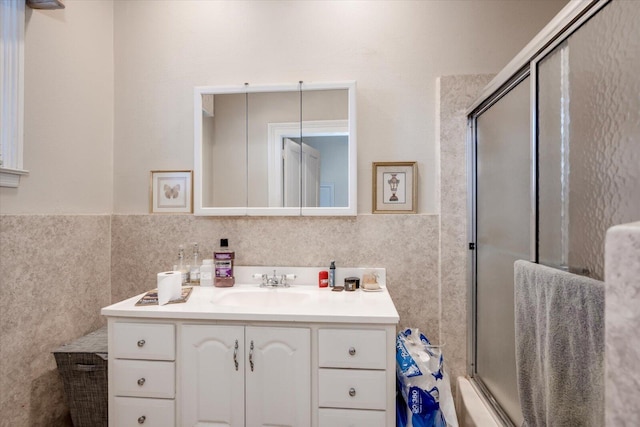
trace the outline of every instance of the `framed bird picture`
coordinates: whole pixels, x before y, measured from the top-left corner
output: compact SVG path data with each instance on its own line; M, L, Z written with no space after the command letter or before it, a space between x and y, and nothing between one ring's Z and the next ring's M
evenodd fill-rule
M193 200L192 196L193 180L193 175L191 170L166 171L151 171L150 180L150 213L193 213Z

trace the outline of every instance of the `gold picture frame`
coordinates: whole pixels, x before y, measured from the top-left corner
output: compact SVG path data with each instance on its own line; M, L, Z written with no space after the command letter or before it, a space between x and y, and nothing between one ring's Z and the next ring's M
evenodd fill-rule
M190 170L174 170L170 171L158 170L150 171L150 213L193 213L193 198L192 194L193 184L193 172Z
M372 189L372 213L417 213L417 162L414 161L410 162L373 162Z

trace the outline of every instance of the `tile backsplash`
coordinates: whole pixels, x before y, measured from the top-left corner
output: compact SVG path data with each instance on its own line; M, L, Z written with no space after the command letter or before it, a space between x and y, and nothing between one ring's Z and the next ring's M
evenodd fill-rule
M439 292L438 287L438 215L363 215L352 218L333 217L325 218L275 218L271 217L243 218L205 218L188 215L112 215L112 255L111 259L112 287L112 301L116 302L155 287L156 273L171 269L177 255L178 245L183 244L189 256L191 242L198 242L201 254L209 258L221 238L228 238L230 247L235 251L236 265L274 265L328 267L331 260L335 260L338 267L385 267L387 274L387 285L400 315L400 326L420 327L434 341L438 341Z

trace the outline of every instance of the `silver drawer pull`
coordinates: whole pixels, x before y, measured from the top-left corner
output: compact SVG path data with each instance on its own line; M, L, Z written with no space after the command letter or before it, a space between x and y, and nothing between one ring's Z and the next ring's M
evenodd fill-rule
M235 369L237 372L239 369L239 363L237 357L238 349L239 347L238 340L235 340L235 343L233 357L234 361Z
M143 424L146 420L146 416L142 415L144 416L140 416L137 421L138 421L139 424Z
M250 349L249 358L250 366L252 373L254 370L254 362L253 358L254 348L254 344L253 339L250 343Z
M145 340L141 339L143 340L139 340L137 343L138 348L139 347L143 347L145 344Z
M349 394L352 398L353 397L356 395L356 391L355 388L350 388L349 390Z
M144 379L146 378L141 378L139 379L138 379L137 383L139 386L143 386L144 385L146 380Z
M348 351L351 356L354 356L356 353L356 349L354 347L350 347Z

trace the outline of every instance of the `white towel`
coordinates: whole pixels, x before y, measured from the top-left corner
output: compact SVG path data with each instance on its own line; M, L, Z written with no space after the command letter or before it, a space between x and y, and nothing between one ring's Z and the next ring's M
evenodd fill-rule
M524 418L523 426L560 426L601 427L604 423L604 283L599 281L526 261L516 261L514 265L515 285L515 324L517 379L521 405Z

